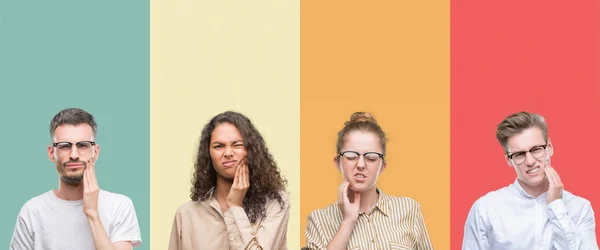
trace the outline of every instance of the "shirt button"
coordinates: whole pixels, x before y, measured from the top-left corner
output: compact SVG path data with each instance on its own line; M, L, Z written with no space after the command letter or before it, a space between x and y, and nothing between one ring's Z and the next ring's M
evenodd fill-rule
M373 244L375 242L373 238L372 241Z

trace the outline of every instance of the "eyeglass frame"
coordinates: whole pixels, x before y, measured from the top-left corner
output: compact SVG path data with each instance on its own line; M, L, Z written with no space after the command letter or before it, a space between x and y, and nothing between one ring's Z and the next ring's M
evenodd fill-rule
M355 165L354 166L355 168L358 164L358 161L359 161L361 156L363 157L363 161L367 154L374 154L378 155L382 162L385 160L384 155L384 154L376 152L366 152L362 154L361 154L358 152L349 150L347 151L339 152L338 155L338 157L344 157L343 155L348 152L355 153L359 156L359 158ZM366 166L366 163L365 164Z
M544 154L544 155L548 153L546 150L549 144L546 141L546 144L542 145L536 145L531 148L532 149L521 151L519 151L509 154L509 152L505 152L508 159L509 159L515 163L516 164L521 164L526 161L526 156L528 151L530 153L533 158L538 159L542 159L540 158L544 156L543 155L540 157L539 158L534 156L532 152L532 150L536 149L540 147L545 151ZM513 158L516 154L520 154L518 153L524 153L525 158L524 159L522 162L518 163L515 162Z
M70 144L70 152L72 152L73 145L78 146L76 145L83 142L90 143L92 147L92 152L94 151L93 148L96 144L96 142L92 141L79 141L74 143L70 142L66 142L65 141L61 142L57 142L53 143L52 144L53 147L58 149L57 146L62 143L66 143ZM78 148L78 152L79 154L79 150Z

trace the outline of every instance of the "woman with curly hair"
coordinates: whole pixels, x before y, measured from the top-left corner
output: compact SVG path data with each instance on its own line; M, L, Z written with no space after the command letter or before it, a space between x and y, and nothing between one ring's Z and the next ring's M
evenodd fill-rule
M228 111L215 116L202 130L192 183L191 200L178 208L174 219L169 246L169 250L192 249L287 249L286 233L290 210L290 205L285 189L286 181L282 176L260 133L256 129L248 118L239 113Z

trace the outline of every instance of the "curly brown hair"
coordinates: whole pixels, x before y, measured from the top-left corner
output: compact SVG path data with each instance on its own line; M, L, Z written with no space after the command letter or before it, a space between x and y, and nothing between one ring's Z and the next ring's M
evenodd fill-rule
M233 125L238 129L242 136L244 145L247 151L246 159L248 164L250 185L243 202L243 207L251 223L255 223L257 219L266 217L266 204L269 199L277 200L283 208L285 204L279 191L285 191L285 187L287 182L282 176L276 163L266 147L266 143L261 135L248 118L238 112L228 111L215 116L203 128L200 140L195 167L195 172L192 180L191 199L195 201L205 201L206 195L212 188L216 186L217 178L217 174L212 163L209 150L212 132L220 123L229 123Z

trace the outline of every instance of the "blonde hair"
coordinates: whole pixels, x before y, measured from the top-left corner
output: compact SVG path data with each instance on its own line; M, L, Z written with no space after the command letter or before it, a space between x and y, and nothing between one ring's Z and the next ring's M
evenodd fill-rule
M547 125L544 118L540 115L522 111L522 112L515 113L505 118L497 127L496 133L496 137L498 141L504 149L505 151L509 150L507 148L508 140L513 136L519 134L525 130L530 128L535 127L540 129L546 142L548 139L548 130Z
M340 153L342 147L345 139L346 135L353 131L357 130L367 132L371 132L377 135L380 139L382 150L382 152L385 156L387 138L385 133L382 129L378 124L376 120L370 113L364 112L356 112L351 115L350 120L345 122L343 128L338 132L337 147L337 152Z

